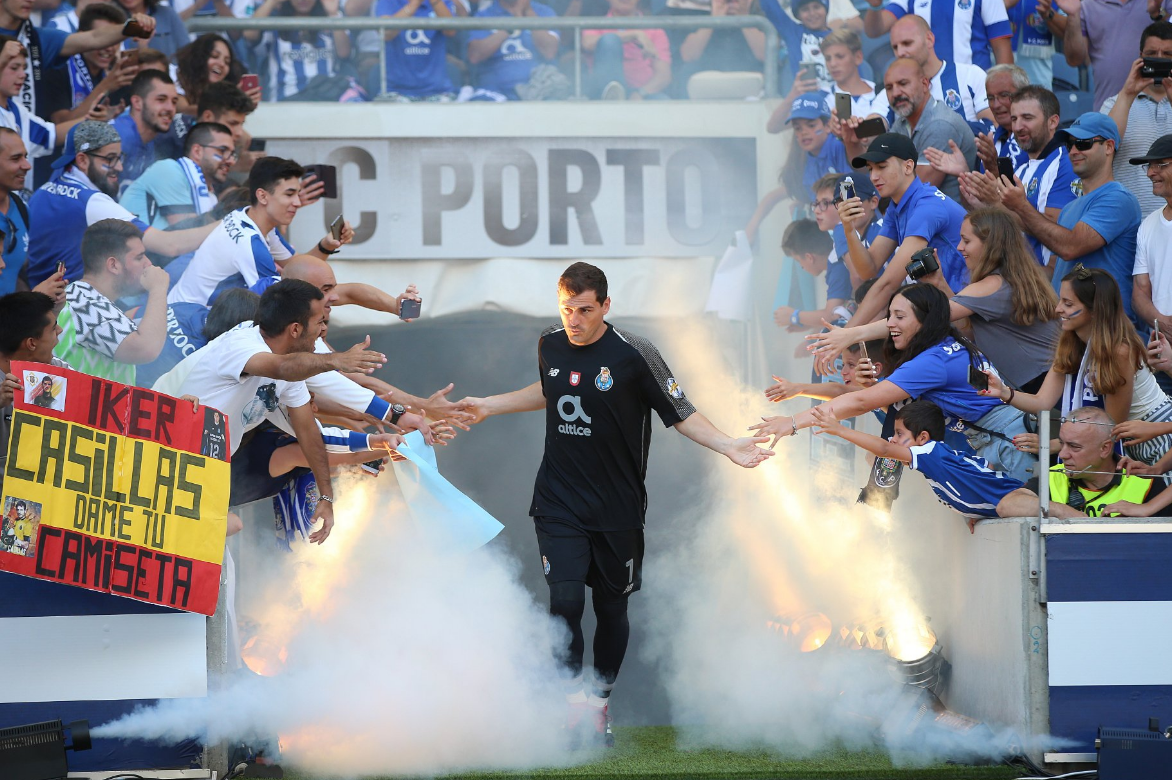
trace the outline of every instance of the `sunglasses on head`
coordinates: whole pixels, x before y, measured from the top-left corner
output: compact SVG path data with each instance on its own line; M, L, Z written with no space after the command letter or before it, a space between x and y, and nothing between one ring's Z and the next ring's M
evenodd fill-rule
M1077 139L1068 136L1066 142L1067 148L1073 147L1080 151L1089 151L1096 143L1104 143L1107 139L1098 137L1087 139Z

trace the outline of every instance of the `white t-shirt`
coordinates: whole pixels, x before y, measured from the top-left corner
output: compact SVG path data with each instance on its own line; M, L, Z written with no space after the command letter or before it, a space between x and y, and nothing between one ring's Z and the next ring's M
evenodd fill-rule
M863 118L876 114L886 119L889 111L889 102L885 90L880 88L878 93L874 93L875 83L863 78L864 83L871 87L872 91L863 95L852 95L852 115ZM842 92L836 85L834 90L827 97L826 101L827 111L835 109L835 93Z
M1164 216L1164 209L1160 208L1148 215L1142 222L1137 235L1137 247L1133 275L1147 274L1151 282L1153 304L1160 313L1167 315L1172 314L1172 222Z
M237 277L234 286L250 288L259 293L273 282L279 280L280 272L276 264L292 256L294 252L275 227L267 236L262 236L258 228L247 216L247 209L240 209L227 215L198 248L190 263L168 295L168 303L195 303L206 306L219 285L232 277Z
M186 373L176 391L166 374L156 382L155 388L173 395L189 394L198 397L201 404L220 410L228 423L231 454L237 451L244 433L258 425L267 417L275 423L286 421L279 407L299 407L310 402L309 391L303 381L288 381L245 374L244 369L249 359L258 354L271 353L257 326L248 321L219 336L205 347L179 364L173 371L181 369Z

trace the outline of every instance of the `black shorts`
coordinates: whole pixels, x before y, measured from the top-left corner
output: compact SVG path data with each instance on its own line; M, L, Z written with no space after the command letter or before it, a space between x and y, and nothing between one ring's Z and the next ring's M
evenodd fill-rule
M620 598L639 590L641 586L641 572L644 550L644 530L599 531L584 529L558 518L533 517L543 568L547 583L580 581L609 598Z

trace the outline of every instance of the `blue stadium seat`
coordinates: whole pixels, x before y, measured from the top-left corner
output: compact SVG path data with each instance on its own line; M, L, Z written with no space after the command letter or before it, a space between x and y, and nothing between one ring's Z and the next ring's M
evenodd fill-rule
M1067 64L1064 54L1059 52L1052 55L1053 71L1053 89L1056 93L1063 91L1071 92L1076 91L1087 91L1093 93L1094 87L1091 72L1086 66L1074 67Z
M1074 90L1061 90L1055 89L1060 105L1060 117L1063 123L1072 121L1082 114L1093 111L1093 93Z

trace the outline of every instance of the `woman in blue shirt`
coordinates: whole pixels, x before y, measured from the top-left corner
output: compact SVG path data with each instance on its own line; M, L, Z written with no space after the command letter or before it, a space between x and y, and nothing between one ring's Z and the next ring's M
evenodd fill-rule
M980 395L968 382L969 367L989 368L987 359L952 327L950 301L941 290L930 284L918 283L903 286L892 299L888 310L887 329L890 336L882 362L892 368L886 379L867 389L847 394L828 402L827 408L839 419L851 418L867 412L912 400L929 399L947 414L949 431L963 432L972 451L989 462L991 467L1024 482L1031 476L1037 458L1017 449L1012 440L1014 436L1026 432L1022 413L997 399ZM776 438L797 434L797 430L814 425L813 415L808 409L795 415L767 417L750 429Z

